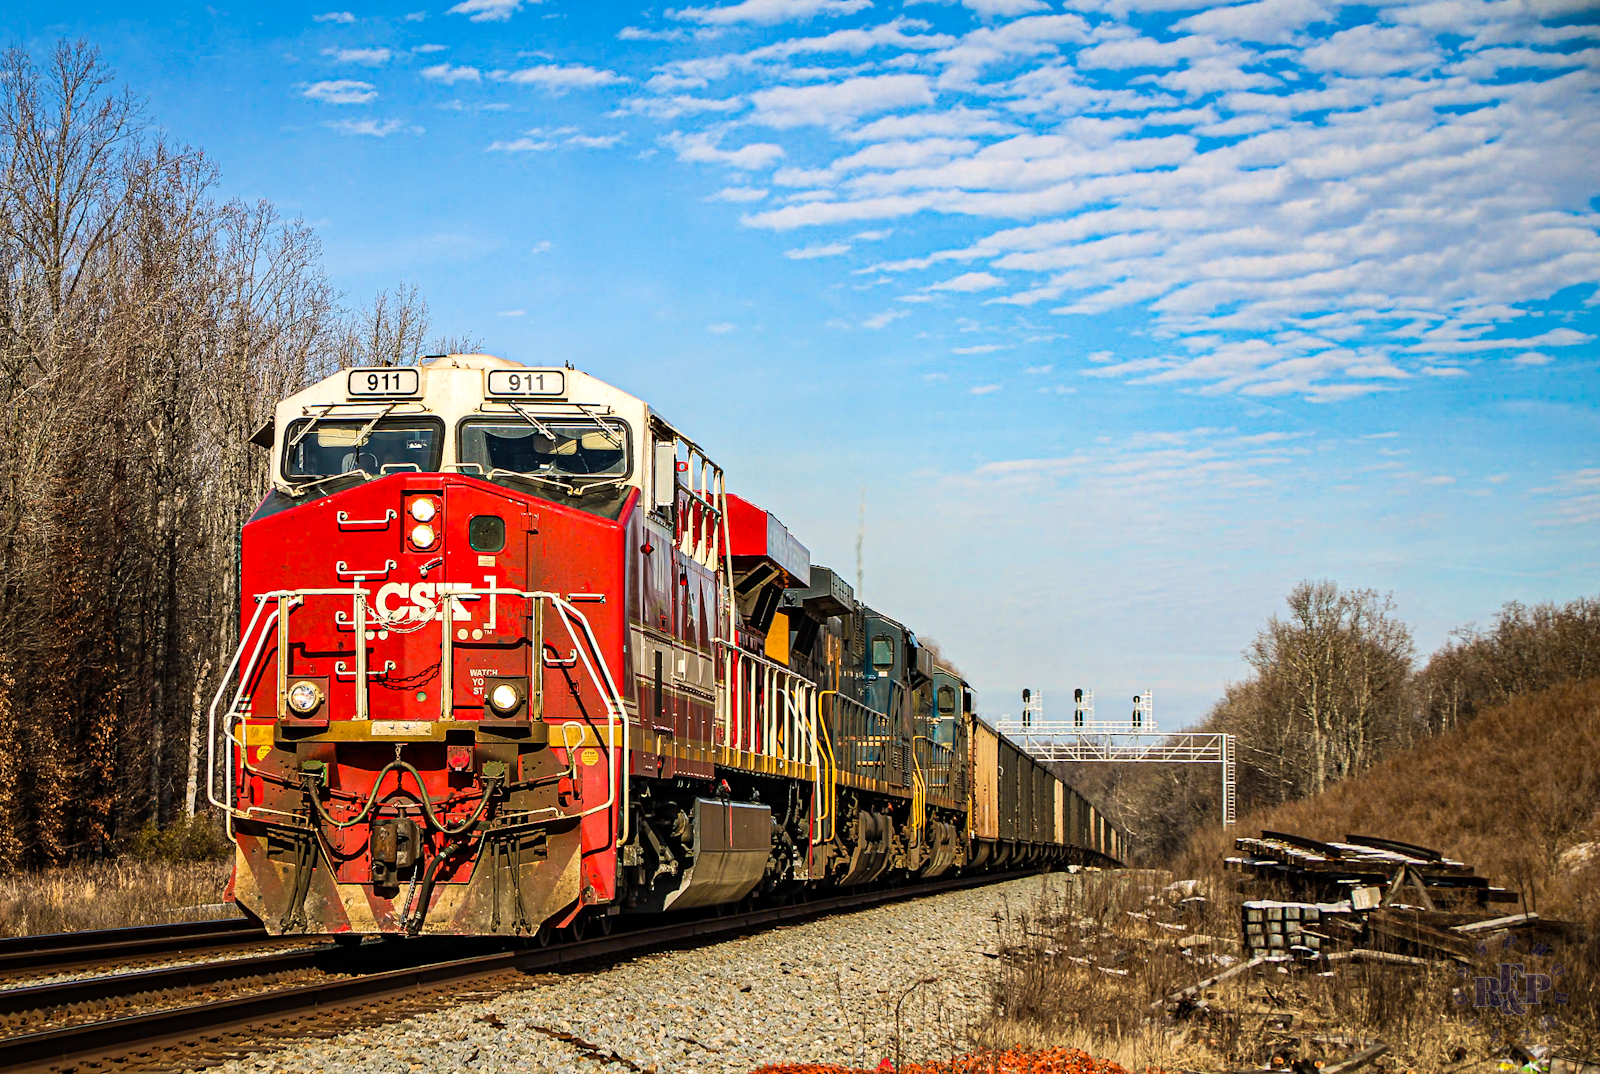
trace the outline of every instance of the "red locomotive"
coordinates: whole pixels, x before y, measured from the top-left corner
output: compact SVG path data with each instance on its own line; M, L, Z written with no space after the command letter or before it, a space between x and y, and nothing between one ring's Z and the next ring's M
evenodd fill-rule
M213 708L212 802L225 811L238 850L230 897L274 932L516 934L608 927L614 914L690 909L797 890L1019 863L1121 858L1121 835L1083 799L972 715L970 691L900 624L865 606L770 514L726 491L722 472L697 445L642 401L575 369L533 369L485 355L447 355L414 366L345 370L283 401L254 441L272 450L272 489L244 530L240 646Z

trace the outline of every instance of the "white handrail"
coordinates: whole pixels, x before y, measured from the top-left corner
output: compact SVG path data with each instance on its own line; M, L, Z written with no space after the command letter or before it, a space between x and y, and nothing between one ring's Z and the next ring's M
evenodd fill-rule
M556 611L588 675L601 694L607 713L607 755L614 761L618 724L621 728L621 765L609 773L607 800L575 814L564 814L568 819L579 819L621 803L621 823L614 827L616 846L625 842L631 833L629 773L631 738L624 703L588 619L581 610L557 593L486 587L451 591L451 597L488 596L518 597L534 601L549 600ZM270 634L269 627L279 618L287 599L291 608L313 595L349 595L356 600L356 623L363 625L366 590L358 585L350 589L275 590L257 596L257 608L245 630L208 712L207 796L209 803L225 811L230 837L234 815L249 815L234 806L235 751L231 748L225 766L226 801L219 801L215 793L215 761L218 708L228 691L233 674L270 601L274 604L235 690L223 731L234 746L234 721L248 685ZM357 715L365 715L366 683L357 678ZM358 661L365 648L365 637L357 637ZM453 678L453 668L441 668L441 675ZM542 653L536 656L538 673L542 672ZM574 618L584 637L581 642L574 626ZM242 764L247 772L250 768L247 756Z

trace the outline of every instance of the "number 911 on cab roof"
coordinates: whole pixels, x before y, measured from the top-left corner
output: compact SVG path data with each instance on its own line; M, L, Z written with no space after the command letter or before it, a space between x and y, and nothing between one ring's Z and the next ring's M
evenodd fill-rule
M550 397L565 395L565 375L563 370L512 370L498 369L488 371L486 379L486 394L491 397Z
M379 367L375 368L354 368L349 370L347 380L347 395L353 398L366 397L406 397L419 395L421 390L420 371L414 367Z

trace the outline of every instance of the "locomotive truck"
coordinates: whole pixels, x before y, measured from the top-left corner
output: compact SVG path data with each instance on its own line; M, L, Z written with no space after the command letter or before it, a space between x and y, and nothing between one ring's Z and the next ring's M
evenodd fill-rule
M274 933L528 935L608 930L617 915L676 911L952 872L1122 858L1123 836L1095 807L975 716L971 689L904 625L862 602L769 512L725 489L724 474L699 445L646 402L574 368L531 368L492 356L452 354L401 367L346 369L282 401L253 441L271 452L272 487L244 529L239 646L211 709L210 793L237 847L229 897Z

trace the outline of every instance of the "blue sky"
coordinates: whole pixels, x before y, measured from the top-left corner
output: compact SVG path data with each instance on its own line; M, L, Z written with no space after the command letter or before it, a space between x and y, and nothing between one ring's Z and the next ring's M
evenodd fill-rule
M981 709L1014 712L1022 685L1040 687L1057 713L1074 685L1097 689L1103 718L1139 689L1153 688L1162 727L1192 721L1244 670L1238 654L1299 578L1391 591L1425 654L1462 623L1487 621L1504 600L1563 600L1600 591L1600 166L1600 4L1593 0L1440 0L1360 5L1304 0L1201 5L1189 0L750 0L674 8L560 0L361 5L20 3L0 16L7 38L38 49L62 34L93 40L174 140L202 146L222 168L225 195L267 199L318 227L331 280L355 303L404 279L427 294L438 330L481 336L487 350L534 364L571 362L649 399L713 451L736 489L774 510L823 561L853 577L859 498L867 492L864 596L941 643L979 688Z

